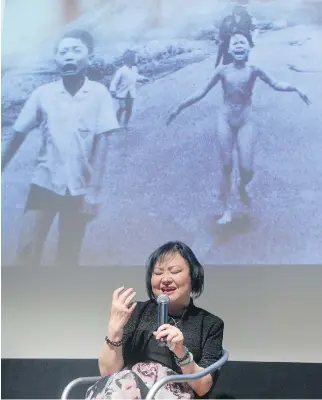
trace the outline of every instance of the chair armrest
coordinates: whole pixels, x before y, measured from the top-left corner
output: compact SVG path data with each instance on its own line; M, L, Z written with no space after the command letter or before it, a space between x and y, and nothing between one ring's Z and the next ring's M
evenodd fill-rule
M227 362L229 355L225 349L221 358L217 361L205 369L198 373L192 374L185 374L171 375L162 379L153 385L147 395L146 400L152 400L160 388L169 382L186 382L192 380L199 379L212 372L220 368ZM67 400L72 389L77 386L82 384L86 384L95 383L103 377L100 376L94 376L90 377L83 377L77 378L70 382L64 389L60 400Z
M81 384L85 384L94 383L101 379L101 376L94 376L90 377L83 377L77 378L72 381L64 388L61 398L61 400L67 400L70 393L70 392L73 388Z
M228 359L229 355L227 351L223 349L223 354L221 358L217 361L211 365L200 372L192 374L185 374L171 375L164 378L159 381L152 386L147 395L146 400L152 400L160 388L166 384L170 382L187 382L187 381L199 379L216 370L221 368L225 364Z

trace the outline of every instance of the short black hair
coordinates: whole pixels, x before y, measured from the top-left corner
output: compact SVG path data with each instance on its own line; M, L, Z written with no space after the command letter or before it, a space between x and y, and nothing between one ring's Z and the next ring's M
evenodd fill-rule
M147 262L146 269L146 285L147 293L150 299L154 301L155 297L152 289L151 278L152 278L153 270L155 266L158 261L162 261L166 256L170 254L174 254L178 253L183 257L188 264L190 270L190 274L192 290L192 298L198 298L202 294L204 287L204 270L202 266L189 246L179 241L171 241L164 244L155 250L150 256Z
M88 49L88 53L92 55L94 48L94 40L92 36L88 31L80 29L75 29L65 33L60 39L58 43L59 44L62 40L66 38L70 38L79 39Z
M236 30L236 31L232 33L230 37L229 42L229 44L233 36L240 35L246 38L247 40L249 45L251 45L252 41L251 34L245 32L240 30Z

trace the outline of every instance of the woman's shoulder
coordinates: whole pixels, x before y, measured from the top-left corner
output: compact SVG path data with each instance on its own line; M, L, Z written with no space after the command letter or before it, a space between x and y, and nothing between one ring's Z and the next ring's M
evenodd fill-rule
M222 318L202 308L195 305L194 304L195 312L196 314L202 317L202 318L207 325L224 325L224 322Z
M143 313L144 311L148 310L148 311L152 309L156 306L154 302L150 300L145 300L147 301L137 301L137 304L135 308L134 313L138 315L139 314Z

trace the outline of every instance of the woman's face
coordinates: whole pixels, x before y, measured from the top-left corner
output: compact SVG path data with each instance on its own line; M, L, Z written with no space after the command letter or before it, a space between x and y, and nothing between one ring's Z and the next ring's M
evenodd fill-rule
M170 253L164 257L161 261L157 262L152 272L151 283L153 292L156 297L162 294L167 294L170 298L170 305L186 306L189 303L191 291L191 282L189 265L183 257L178 253Z

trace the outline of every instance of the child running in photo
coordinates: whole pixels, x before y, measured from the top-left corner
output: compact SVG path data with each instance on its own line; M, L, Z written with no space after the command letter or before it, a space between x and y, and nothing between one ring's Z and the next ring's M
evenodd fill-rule
M117 112L117 118L119 123L122 124L122 118L124 115L123 122L123 126L127 127L132 115L134 100L137 95L137 82L148 82L150 79L139 74L137 66L137 55L134 51L128 50L123 54L123 66L117 70L110 84L110 91L113 97L119 100L119 108Z
M56 264L60 266L73 266L78 264L83 239L87 223L95 217L97 212L104 169L106 163L107 141L109 134L119 129L110 93L102 84L89 80L86 75L94 44L92 36L86 31L75 30L65 34L58 43L55 54L55 59L61 78L54 82L42 85L33 91L20 113L14 125L10 141L2 157L2 170L4 170L24 141L28 133L36 127L40 128L42 143L26 204L18 251L17 265L38 266L41 262L44 244L54 219L58 214L58 246L56 258Z
M220 148L221 162L223 173L223 179L220 196L224 206L224 212L222 216L216 223L221 224L227 224L232 222L232 216L230 204L231 178L233 167L233 149L237 148L239 175L240 179L239 190L241 200L247 207L251 207L251 200L247 190L247 185L252 181L254 174L253 162L254 158L254 148L258 133L253 129L252 116L252 95L257 77L277 91L288 92L296 92L306 104L310 104L308 97L297 88L286 83L278 82L270 77L261 69L247 62L250 49L250 44L245 34L237 32L230 38L229 51L233 59L233 63L228 65L218 67L210 81L202 91L189 98L176 108L169 117L168 124L175 119L182 110L200 101L217 83L221 82L224 97L223 108L218 114L216 133Z

